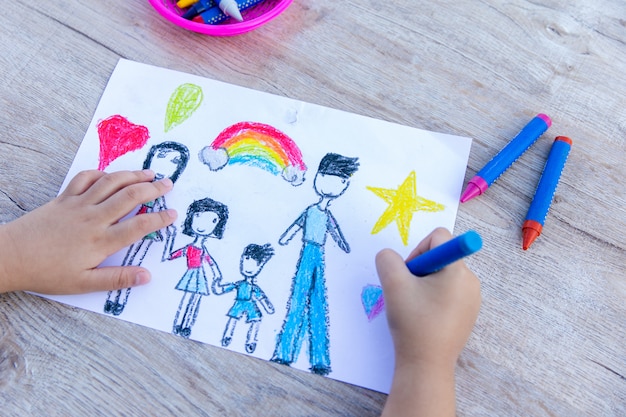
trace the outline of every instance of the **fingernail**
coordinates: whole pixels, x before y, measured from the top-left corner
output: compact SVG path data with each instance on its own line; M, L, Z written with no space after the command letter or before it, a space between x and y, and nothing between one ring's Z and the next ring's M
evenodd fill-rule
M150 274L146 271L141 271L136 274L134 285L137 286L146 284L150 282L151 278Z
M150 178L154 178L155 174L154 171L153 171L149 169L145 169L142 171L146 177Z
M170 219L175 220L176 220L177 216L177 211L174 209L167 209L166 212Z
M173 181L169 178L165 178L161 180L165 186L166 185L169 188L173 188Z

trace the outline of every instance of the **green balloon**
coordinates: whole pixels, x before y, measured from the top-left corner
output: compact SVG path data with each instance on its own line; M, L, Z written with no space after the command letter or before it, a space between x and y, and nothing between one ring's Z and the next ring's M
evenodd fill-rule
M194 84L187 83L179 85L172 94L167 105L165 121L165 132L169 131L174 127L179 125L189 118L198 108L202 102L203 98L202 88Z

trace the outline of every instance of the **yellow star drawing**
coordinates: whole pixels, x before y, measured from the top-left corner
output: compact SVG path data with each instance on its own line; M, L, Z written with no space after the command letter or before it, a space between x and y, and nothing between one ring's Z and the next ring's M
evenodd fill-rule
M390 189L366 186L370 190L389 204L374 226L371 233L372 235L379 232L395 220L402 240L405 246L408 245L408 241L409 231L414 212L420 211L435 212L444 210L445 206L434 201L423 198L416 194L416 178L415 171L412 171L400 186L396 189Z

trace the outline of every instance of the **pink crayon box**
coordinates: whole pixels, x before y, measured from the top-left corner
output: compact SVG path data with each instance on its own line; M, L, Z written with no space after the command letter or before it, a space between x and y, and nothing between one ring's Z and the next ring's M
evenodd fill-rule
M242 11L243 23L231 18L222 23L213 25L211 24L199 23L182 17L184 11L176 6L176 0L148 0L155 10L168 20L176 25L188 30L212 36L230 36L242 34L255 29L267 23L282 13L290 5L293 0L265 0L254 6Z

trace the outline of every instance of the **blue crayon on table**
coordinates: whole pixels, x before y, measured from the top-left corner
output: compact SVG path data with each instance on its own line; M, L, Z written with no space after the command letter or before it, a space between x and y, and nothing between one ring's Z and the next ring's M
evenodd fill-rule
M470 180L460 200L463 203L485 192L490 185L516 161L551 125L551 120L546 114L538 114L495 156Z
M200 23L213 24L217 24L222 22L229 18L219 7L212 7L196 16L191 19L194 21ZM240 11L243 11L262 2L264 0L236 0L236 2Z
M417 276L425 276L436 272L442 269L449 264L474 253L482 248L482 240L480 236L477 232L471 230L450 240L410 260L406 264L411 273Z
M212 0L198 0L188 8L182 16L183 18L188 19L192 19L196 16L200 14L213 7L215 7L218 5Z
M572 140L564 136L556 137L551 149L532 201L525 220L522 227L522 246L523 250L527 250L538 236L541 234L544 223L555 193L561 174L566 162L572 145Z

